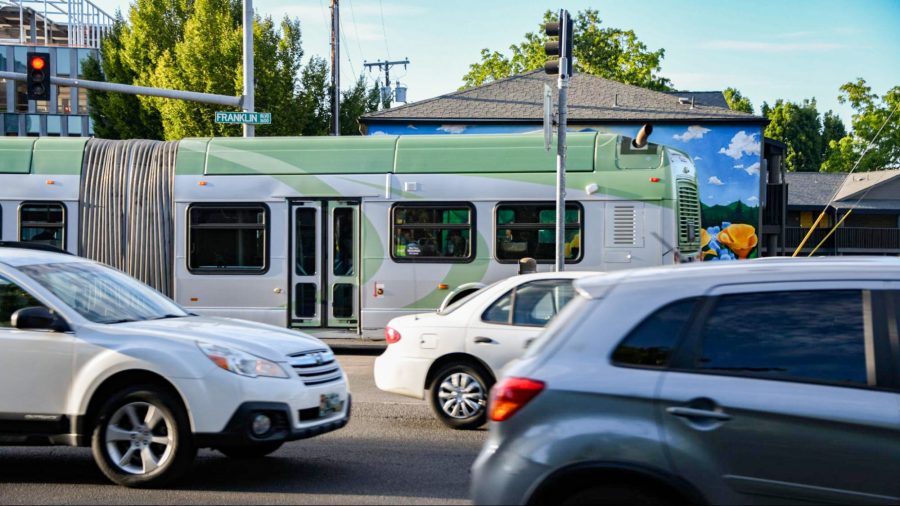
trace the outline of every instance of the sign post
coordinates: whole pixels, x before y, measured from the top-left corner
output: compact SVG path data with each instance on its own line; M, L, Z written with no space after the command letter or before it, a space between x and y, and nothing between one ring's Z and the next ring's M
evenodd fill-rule
M264 125L271 124L272 118L272 113L254 112L237 112L217 111L215 114L215 123L222 124Z

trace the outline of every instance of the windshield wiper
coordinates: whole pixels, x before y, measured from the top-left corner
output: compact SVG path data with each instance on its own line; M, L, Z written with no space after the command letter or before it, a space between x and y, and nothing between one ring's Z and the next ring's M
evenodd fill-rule
M189 316L197 316L193 314L188 313L190 314L177 315L179 314L167 314L152 318L152 320L166 319L173 318L181 318Z
M139 320L131 319L118 319L120 320L105 321L101 323L106 324L112 324L125 323L138 321Z

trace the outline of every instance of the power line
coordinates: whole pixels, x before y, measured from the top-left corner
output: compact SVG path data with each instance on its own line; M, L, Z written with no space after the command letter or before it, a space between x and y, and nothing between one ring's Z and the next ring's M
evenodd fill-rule
M341 19L339 19L340 27L340 35L344 45L347 59L356 80L360 75L356 73L349 50L349 45L346 40L347 38L344 32L344 28Z
M390 60L390 53L387 38L384 18L383 5L382 0L379 0L379 4L380 14L382 26L383 35L387 56Z
M351 20L353 24L355 30L356 36L356 40L359 51L359 54L362 59L365 60L365 56L360 41L359 30L358 25L355 19L355 12L352 1L348 0L350 8L351 14Z

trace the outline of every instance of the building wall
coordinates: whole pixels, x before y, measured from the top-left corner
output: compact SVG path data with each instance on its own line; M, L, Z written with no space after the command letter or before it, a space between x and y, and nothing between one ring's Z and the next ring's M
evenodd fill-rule
M85 136L92 135L93 129L89 116L86 90L78 88L51 85L51 99L47 101L30 101L26 99L25 83L0 79L0 134L10 136ZM83 62L92 54L97 54L98 50L90 48L27 46L22 45L0 45L0 69L11 72L26 73L28 52L45 52L50 54L52 76L75 78L82 78Z
M697 167L701 196L703 234L703 259L708 261L737 259L741 256L736 254L729 245L743 251L742 246L759 242L760 169L763 132L758 124L740 124L702 123L693 125L660 123L654 125L651 142L673 147L689 154ZM539 133L542 129L533 125L425 124L373 123L368 124L368 135L409 135ZM633 124L599 124L574 126L571 131L597 131L634 137L641 125ZM758 247L753 247L745 258L758 257Z

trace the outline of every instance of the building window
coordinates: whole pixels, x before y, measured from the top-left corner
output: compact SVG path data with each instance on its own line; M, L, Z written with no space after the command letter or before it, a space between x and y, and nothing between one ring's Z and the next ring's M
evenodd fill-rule
M392 209L392 222L391 255L394 260L404 262L422 261L427 262L468 262L474 259L475 253L472 242L475 232L473 224L474 207L467 203L412 203L395 205Z
M246 205L194 205L189 208L188 253L188 269L195 273L261 274L267 270L267 256L268 208L262 204L248 204Z
M530 257L542 263L552 262L555 258L555 203L544 203L501 204L497 206L495 214L496 233L495 254L497 261L505 263L516 262L525 257ZM566 204L565 223L565 258L567 263L576 263L582 258L583 208L579 203Z
M33 203L23 203L20 208L19 222L20 226L20 240L24 242L36 242L51 245L61 249L65 249L65 238L66 216L65 206L61 203L45 202L37 202Z
M56 48L56 75L62 77L69 77L71 74L71 59L72 49L61 47Z
M28 113L27 87L26 83L20 81L16 83L15 108L15 112L20 113Z
M68 122L67 129L68 127L68 136L82 136L82 118L79 116L71 116L67 118Z
M9 94L8 91L8 82L4 79L0 79L0 112L7 112L7 103ZM0 71L4 68L2 65L2 61L0 61ZM0 52L2 52L1 48Z
M77 114L88 114L88 93L86 89L77 88Z
M57 113L62 114L72 114L72 88L63 86L57 86Z
M89 59L93 51L94 50L88 49L77 49L78 63L78 78L84 78L84 66L85 62Z

